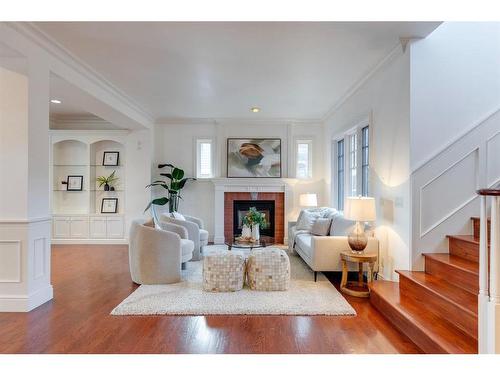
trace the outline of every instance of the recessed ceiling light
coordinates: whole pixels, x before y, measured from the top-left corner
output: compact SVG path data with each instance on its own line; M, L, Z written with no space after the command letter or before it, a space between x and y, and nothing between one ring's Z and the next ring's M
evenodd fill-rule
M62 102L60 100L56 99L51 99L50 102L54 104L61 104Z
M260 112L260 108L256 107L252 107L250 110L252 111L250 112L256 113Z

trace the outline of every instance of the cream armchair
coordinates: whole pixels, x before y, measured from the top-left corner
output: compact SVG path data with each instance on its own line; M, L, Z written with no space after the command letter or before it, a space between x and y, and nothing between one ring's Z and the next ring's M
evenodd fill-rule
M179 215L179 217L183 217L185 220L181 218L172 218L169 213L163 213L160 217L160 222L167 223L175 224L184 227L187 231L189 240L193 241L194 245L193 258L191 259L195 261L201 259L201 253L204 246L208 245L208 231L205 230L203 221L200 219L195 217L184 215Z
M162 223L160 229L145 225L146 220L134 220L131 224L129 240L129 262L131 277L134 282L138 284L167 284L179 282L181 279L181 265L192 258L194 246L193 242L187 239L187 231L182 227L166 223Z

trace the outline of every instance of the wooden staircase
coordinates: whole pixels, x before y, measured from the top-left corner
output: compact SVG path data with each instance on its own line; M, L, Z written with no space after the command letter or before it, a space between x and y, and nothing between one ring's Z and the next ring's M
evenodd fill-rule
M477 353L478 349L477 329L479 269L478 261L479 247L479 218L472 217L473 235L449 235L449 253L430 253L422 254L425 258L425 271L396 271L399 275L400 283L379 280L372 283L371 288L370 301L387 319L426 353Z

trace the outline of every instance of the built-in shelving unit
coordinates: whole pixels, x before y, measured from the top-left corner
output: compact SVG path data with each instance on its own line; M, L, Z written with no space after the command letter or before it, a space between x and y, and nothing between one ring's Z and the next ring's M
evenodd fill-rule
M126 132L90 132L86 134L76 131L51 131L52 147L51 159L52 189L51 203L53 218L53 243L64 243L121 242L125 241L125 212L126 204L125 200L126 184ZM118 180L113 186L115 191L105 191L103 187L99 187L97 180L99 176L108 176L114 171ZM101 206L103 198L118 198L117 213L101 213ZM83 176L82 191L68 191L66 183L68 176ZM105 151L119 151L119 164L115 166L103 166L103 156Z

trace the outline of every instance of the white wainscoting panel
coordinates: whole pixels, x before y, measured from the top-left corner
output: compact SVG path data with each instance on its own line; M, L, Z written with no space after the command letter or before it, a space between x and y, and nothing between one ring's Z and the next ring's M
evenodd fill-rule
M0 259L2 260L0 263L0 282L13 283L17 283L21 282L22 269L21 258L21 241L15 240L10 241L8 240L2 240L0 243Z
M500 159L499 155L500 145L500 130L497 133L488 139L486 144L487 154L487 177L488 185L491 186L495 185L500 182Z
M33 275L33 279L38 279L46 275L47 271L47 244L46 246L47 241L46 238L40 237L42 238L36 238L33 242L34 264L33 270L34 274Z
M459 139L446 147L430 160L412 172L411 179L412 218L411 245L411 270L423 270L424 263L422 253L448 252L448 243L446 235L461 234L472 234L471 216L479 216L479 200L476 193L477 188L489 187L498 182L500 175L500 109L491 114Z

